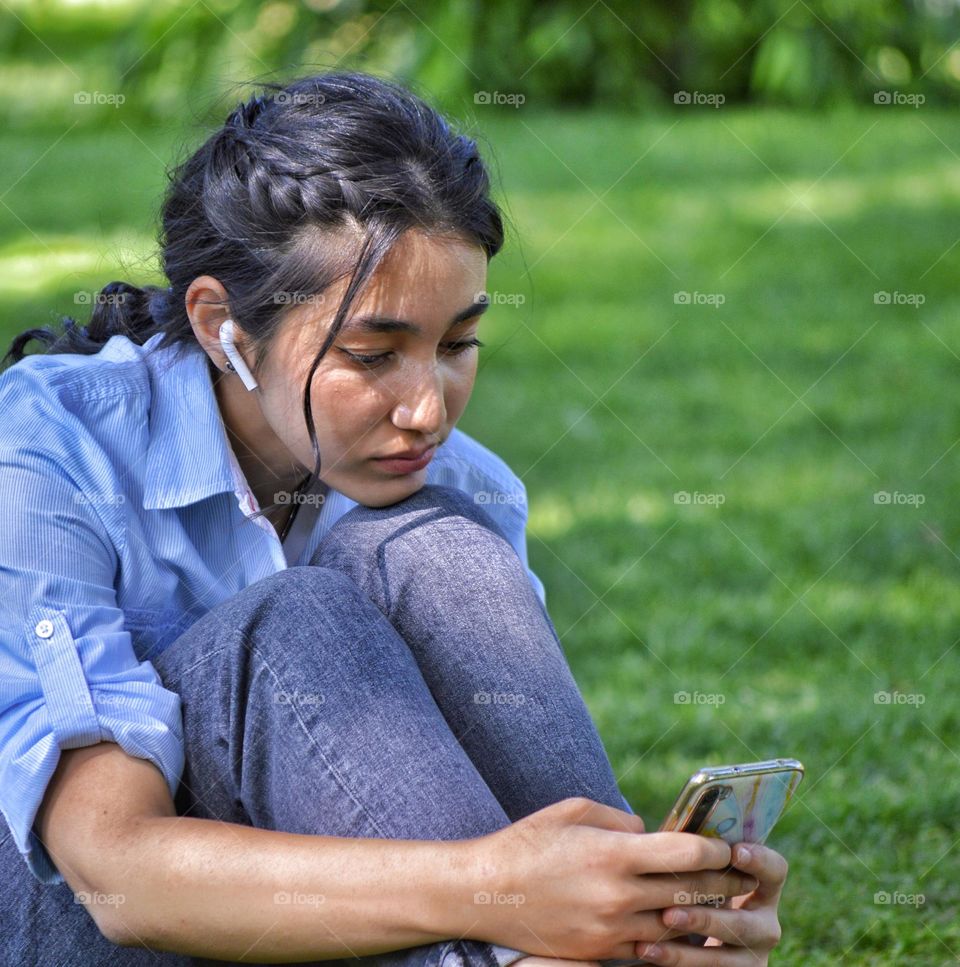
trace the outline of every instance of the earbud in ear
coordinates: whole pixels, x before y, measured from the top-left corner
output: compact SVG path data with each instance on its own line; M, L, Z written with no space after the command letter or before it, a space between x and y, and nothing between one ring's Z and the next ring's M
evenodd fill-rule
M258 383L234 344L234 322L228 319L223 322L219 329L219 340L224 353L232 364L235 371L241 378L247 390L251 391L257 388Z

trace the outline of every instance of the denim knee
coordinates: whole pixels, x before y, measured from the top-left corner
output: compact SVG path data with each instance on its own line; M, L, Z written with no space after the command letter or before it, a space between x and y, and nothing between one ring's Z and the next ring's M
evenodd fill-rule
M440 485L426 485L415 493L394 504L382 507L355 506L334 524L334 530L355 529L359 537L370 523L394 521L396 529L401 530L411 525L412 516L417 522L434 520L464 518L477 524L506 540L506 536L497 523L481 505L465 492L457 488ZM375 529L377 533L383 535L383 527Z
M506 539L498 524L475 498L460 489L448 486L432 484L425 486L401 503L412 509L419 509L427 507L441 508L453 514L470 519L493 531Z
M308 624L319 631L314 640L338 642L342 639L335 631L348 617L355 620L358 611L370 607L370 602L345 572L322 566L302 565L290 567L260 579L208 611L162 653L153 659L154 666L165 681L170 677L180 678L196 662L202 661L212 651L226 648L254 650L264 656L275 650L286 653L289 638L283 631L301 629ZM324 626L332 630L330 635L321 635Z

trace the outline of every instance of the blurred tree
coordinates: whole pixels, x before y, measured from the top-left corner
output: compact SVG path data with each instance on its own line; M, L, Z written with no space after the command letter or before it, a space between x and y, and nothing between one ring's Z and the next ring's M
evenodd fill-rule
M55 122L108 123L113 119L169 119L189 108L203 113L218 97L230 102L244 95L244 81L336 68L372 70L421 87L449 110L480 103L480 92L519 95L540 106L595 105L630 108L671 101L679 91L722 94L727 102L754 100L814 107L846 100L869 101L878 90L922 94L928 102L954 101L960 86L960 7L948 0L657 0L640 5L633 0L553 0L417 0L206 0L202 4L165 0L8 0L0 16L0 72L10 92L1 109L8 122L45 116ZM84 113L75 110L77 93L89 95Z

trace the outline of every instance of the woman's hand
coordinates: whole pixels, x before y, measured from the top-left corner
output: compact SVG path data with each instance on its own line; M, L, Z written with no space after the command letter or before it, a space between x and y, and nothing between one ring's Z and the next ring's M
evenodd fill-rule
M777 914L777 907L787 873L787 862L781 855L763 845L742 843L733 848L734 864L737 869L757 876L758 888L745 897L738 897L719 908L707 906L675 906L662 911L662 921L666 930L681 929L710 937L705 948L695 948L683 942L658 942L659 954L646 944L637 944L637 955L655 964L689 967L756 965L767 965L769 952L779 941L781 932Z
M691 933L693 928L663 928L662 910L694 901L704 894L731 897L752 893L760 884L753 871L731 870L731 848L722 841L685 833L663 832L645 834L642 819L630 813L579 796L557 802L489 835L470 841L473 848L470 883L473 899L470 909L461 913L473 936L543 957L584 960L639 959L637 944L658 942Z

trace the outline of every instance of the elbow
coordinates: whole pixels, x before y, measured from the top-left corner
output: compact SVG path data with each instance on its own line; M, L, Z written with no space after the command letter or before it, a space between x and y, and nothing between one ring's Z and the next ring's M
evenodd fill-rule
M132 910L124 909L126 899L122 893L104 893L91 890L76 894L77 902L83 903L100 933L107 940L118 947L143 947L147 946L143 930L135 923Z

